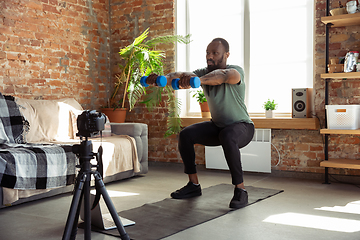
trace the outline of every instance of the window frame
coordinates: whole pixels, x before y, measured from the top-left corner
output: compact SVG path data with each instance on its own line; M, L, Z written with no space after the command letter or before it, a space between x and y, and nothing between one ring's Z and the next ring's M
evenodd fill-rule
M188 0L177 0L175 3L176 24L176 28L177 34L181 35L185 35L190 34L189 30L190 28L189 11L189 7ZM250 73L250 5L249 0L244 0L244 65L242 66L245 72L246 73ZM183 100L180 112L180 117L201 117L200 106L198 112L189 112L190 107L191 97L197 89L191 89L187 90L175 91L176 97L181 100ZM185 54L185 58L189 58L190 49L189 45L184 45L176 44L176 62L175 66L176 70L181 69L180 71L192 71L195 69L190 69L190 65L188 59L186 59L185 64L179 61L179 54ZM250 75L245 73L246 93L245 102L248 107L249 85L250 87L249 81ZM181 30L177 27L179 26L178 17L181 13L185 15L185 24ZM249 111L250 117L255 118L261 117L265 117L265 111L261 112L253 112ZM275 117L285 117L283 118L291 117L291 111L289 112L275 112ZM312 29L308 30L312 32L312 43L315 35L313 33L314 29L314 20L312 20ZM313 55L314 51L314 42L312 48L312 57L311 55L312 64L313 66L314 59ZM312 12L314 12L315 5L315 1L312 0ZM179 4L183 4L182 8L179 12ZM314 78L310 79L312 86L314 82ZM312 68L312 76L314 76L314 68Z

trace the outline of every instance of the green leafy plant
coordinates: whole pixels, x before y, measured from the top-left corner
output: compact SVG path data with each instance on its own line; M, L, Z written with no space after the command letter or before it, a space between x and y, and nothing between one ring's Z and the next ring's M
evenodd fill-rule
M165 57L164 52L155 49L158 44L174 43L177 42L186 44L190 42L190 35L185 36L177 35L158 36L150 40L146 41L149 33L149 27L129 45L121 49L120 50L119 54L124 61L126 65L119 65L121 72L116 77L115 87L110 99L110 107L115 107L114 104L117 96L121 87L124 86L124 93L122 97L122 107L123 109L127 98L130 112L138 102L145 104L150 111L161 102L163 92L167 95L167 105L169 113L167 125L168 129L165 136L167 136L178 133L181 128L181 122L178 113L178 109L180 109L180 102L175 98L171 85L168 85L163 88L159 87L151 87L145 88L140 83L141 76L148 76L152 73L160 75L164 75L163 66L163 61Z
M202 90L198 90L193 94L193 98L194 96L197 100L197 102L202 103L207 102L207 100L203 91Z
M271 101L269 98L268 101L264 102L263 108L266 110L274 110L276 109L278 104L274 102L274 100Z

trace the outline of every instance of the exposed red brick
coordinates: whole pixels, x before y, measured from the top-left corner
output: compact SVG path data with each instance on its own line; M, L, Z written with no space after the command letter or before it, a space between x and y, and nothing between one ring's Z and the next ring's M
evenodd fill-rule
M28 81L28 85L30 85L30 86L35 84L39 86L45 85L46 84L46 80L42 79L29 79Z
M43 10L47 12L51 12L53 13L60 14L60 13L55 6L50 5L46 4L43 4Z
M4 27L0 26L0 34L8 35L12 35L13 33L13 32L10 27Z
M45 40L52 39L51 35L46 33L35 33L35 35L36 39L41 40L43 40L47 39Z
M15 44L15 45L19 43L19 38L17 37L9 37L7 43L11 44Z
M6 52L0 51L0 59L2 59L6 58Z
M173 3L163 3L165 4L160 4L155 6L155 9L156 11L161 10L168 9L172 9L173 5Z
M0 35L0 42L5 42L7 39L7 37L3 35Z
M29 47L27 48L26 49L27 54L28 52L28 56L33 56L30 54L43 55L44 53L44 49L38 48Z
M7 59L12 60L17 60L18 58L18 54L11 53L7 53Z
M27 7L31 8L32 9L38 10L42 10L42 4L34 2L35 1L29 1L27 5Z

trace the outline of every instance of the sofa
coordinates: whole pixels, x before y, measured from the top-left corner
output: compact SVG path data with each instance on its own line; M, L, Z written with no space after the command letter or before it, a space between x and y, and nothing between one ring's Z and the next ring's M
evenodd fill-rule
M75 166L79 163L79 155L73 146L78 145L86 139L77 136L77 118L84 110L74 98L67 98L55 100L33 100L29 99L5 97L0 93L0 192L0 208L14 205L72 191L75 178L78 170ZM92 144L94 154L98 152L99 146L103 147L103 181L107 183L147 173L148 169L148 128L146 124L138 123L112 123L106 117L105 130L98 134L89 138ZM96 157L90 161L96 165ZM17 116L7 116L8 112ZM15 121L8 121L8 119L18 119Z

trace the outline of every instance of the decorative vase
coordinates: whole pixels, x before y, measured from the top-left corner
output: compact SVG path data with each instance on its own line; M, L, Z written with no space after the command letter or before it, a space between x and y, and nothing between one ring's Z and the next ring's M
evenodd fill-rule
M265 113L266 118L273 118L274 116L273 110L266 110Z
M102 108L101 111L103 113L108 117L110 122L117 123L124 123L126 118L126 114L128 109L126 108L115 108L117 109L111 108Z
M209 111L208 103L206 102L202 102L204 103L199 103L201 110L201 114L203 118L211 118L210 109Z

